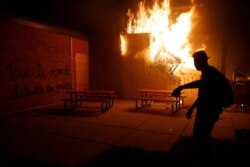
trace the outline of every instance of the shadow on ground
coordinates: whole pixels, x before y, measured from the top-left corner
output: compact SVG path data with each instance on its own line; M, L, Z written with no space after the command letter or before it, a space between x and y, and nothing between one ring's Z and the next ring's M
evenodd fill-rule
M77 117L81 116L85 117L94 116L100 115L105 113L100 110L100 108L96 107L80 107L76 109L68 110L65 111L63 108L59 107L54 107L56 108L40 109L41 110L37 109L36 111L32 111L23 113L19 113L21 114L38 115L42 115L59 116L65 116L70 117L70 116L74 117L77 116Z
M111 166L125 167L129 166L183 166L188 167L197 166L197 164L194 153L193 140L190 138L183 138L178 142L174 145L170 152L148 151L136 148L122 147L114 147L100 155L93 160L82 166L91 167L95 167L104 165ZM250 145L249 141L250 131L242 129L238 133L239 140L233 141L219 140L213 139L214 148L213 155L214 159L210 161L211 166L223 166L232 167L245 166L245 164L249 164L250 152ZM199 166L205 166L208 164L202 164Z
M87 163L78 165L78 167L95 167L104 166L113 167L144 166L181 166L190 167L195 166L196 161L193 150L193 143L192 138L184 138L175 143L170 152L152 151L145 150L137 148L125 147L121 147L115 146L101 154ZM246 129L240 129L236 131L236 140L232 141L221 140L213 139L214 151L214 161L211 160L212 166L225 166L229 167L248 166L250 158L250 130ZM14 167L20 166L31 167L56 167L59 165L49 164L44 162L40 162L21 157L17 157L7 154L0 150L0 166L3 167L9 166ZM207 166L204 164L200 166Z

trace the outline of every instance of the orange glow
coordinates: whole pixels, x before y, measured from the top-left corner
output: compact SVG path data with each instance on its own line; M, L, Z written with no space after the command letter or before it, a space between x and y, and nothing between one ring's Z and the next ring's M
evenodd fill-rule
M126 41L123 35L120 35L121 47L121 54L124 55L125 55L127 50L126 45Z
M135 15L129 9L127 14L129 19L127 24L126 33L130 34L141 33L150 33L150 42L149 46L146 50L145 59L152 63L158 61L167 65L172 68L172 72L176 73L181 67L185 67L194 69L193 60L190 55L191 49L188 39L192 28L192 17L194 12L195 6L192 7L186 12L179 14L175 21L171 20L171 12L169 0L164 0L161 2L155 0L152 8L145 8L145 2L140 2L139 5L138 11ZM124 49L126 46L126 41L121 34L122 55L125 55Z

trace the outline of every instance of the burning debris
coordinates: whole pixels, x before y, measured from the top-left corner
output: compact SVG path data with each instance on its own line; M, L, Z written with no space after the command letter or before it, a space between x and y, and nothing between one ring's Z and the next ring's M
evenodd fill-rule
M131 10L128 10L128 21L126 31L126 35L131 34L136 34L140 33L149 34L148 41L148 46L142 51L139 52L144 55L143 58L149 62L151 67L172 75L180 70L181 66L192 68L194 68L192 59L190 55L191 48L188 41L192 26L191 22L194 9L193 7L186 12L180 13L178 17L174 21L171 17L170 0L162 0L162 2L154 1L152 8L146 8L145 1L139 3L139 7L137 13L133 14ZM126 40L125 35L120 36L121 42L121 47L122 55L125 56L131 54L131 47L128 47L130 41ZM137 42L138 46L141 44Z
M157 55L154 60L150 65L150 67L152 67L164 73L173 74L181 63L181 59L176 56L170 54L172 53L168 53L167 56L165 56Z

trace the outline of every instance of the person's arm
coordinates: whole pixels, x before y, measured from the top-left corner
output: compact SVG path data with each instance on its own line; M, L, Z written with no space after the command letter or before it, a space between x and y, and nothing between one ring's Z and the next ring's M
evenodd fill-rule
M193 112L194 108L196 108L198 104L198 97L196 100L188 110L186 113L186 118L189 119L190 119Z
M178 86L177 88L173 90L172 95L173 96L178 97L176 96L180 96L180 94L183 89L198 88L199 88L200 84L201 81L199 80L197 80L183 85Z
M201 81L199 80L197 80L183 85L178 86L179 89L186 89L195 88L199 88L200 84Z

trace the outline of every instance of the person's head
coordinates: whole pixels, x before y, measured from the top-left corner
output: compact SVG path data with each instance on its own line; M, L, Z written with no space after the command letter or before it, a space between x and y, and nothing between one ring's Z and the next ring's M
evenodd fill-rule
M201 51L197 51L193 53L194 63L194 65L198 71L202 71L202 69L204 69L208 64L208 60L207 62L208 58L209 58L204 50L199 50Z

